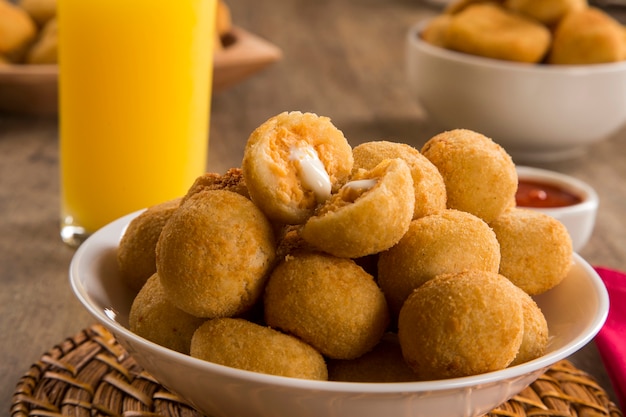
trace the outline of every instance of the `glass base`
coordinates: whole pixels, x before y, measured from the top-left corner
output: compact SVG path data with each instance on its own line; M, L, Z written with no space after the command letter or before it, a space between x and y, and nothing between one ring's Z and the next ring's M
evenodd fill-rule
M66 222L62 222L60 234L62 241L69 246L73 248L77 248L88 238L90 234L83 228L74 224Z

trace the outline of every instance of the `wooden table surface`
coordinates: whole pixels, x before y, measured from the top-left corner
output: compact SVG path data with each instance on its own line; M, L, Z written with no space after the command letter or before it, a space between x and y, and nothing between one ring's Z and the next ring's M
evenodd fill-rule
M282 60L242 83L213 97L208 170L218 172L240 165L244 145L250 132L269 117L286 110L310 111L330 117L354 146L363 141L384 139L410 143L418 147L441 129L430 124L423 111L408 93L404 70L404 39L408 28L419 20L436 14L440 10L416 0L349 0L312 2L305 0L229 0L233 16L238 25L269 40L284 50ZM72 295L68 280L68 267L74 251L62 243L59 237L58 126L56 118L0 114L0 369L0 407L7 416L14 387L21 375L50 347L95 322ZM626 184L623 180L626 176L626 132L626 128L608 140L591 147L583 158L540 166L572 175L593 185L598 192L601 201L595 232L581 254L590 264L626 270ZM610 384L594 344L590 343L571 358L576 366L593 374L612 396Z

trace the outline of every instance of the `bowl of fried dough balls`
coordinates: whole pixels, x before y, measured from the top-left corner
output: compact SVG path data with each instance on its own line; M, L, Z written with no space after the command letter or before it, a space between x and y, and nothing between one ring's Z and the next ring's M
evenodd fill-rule
M626 123L626 28L605 10L590 5L584 0L456 0L431 19L419 22L409 30L406 43L407 76L411 92L431 120L443 129L468 128L488 135L505 148L517 162L531 163L571 159L581 156L592 144L611 138Z
M75 295L98 321L109 329L145 371L205 415L251 417L330 416L367 417L406 416L479 416L491 411L529 385L554 364L583 347L598 333L608 314L608 295L596 271L574 251L567 229L556 218L516 206L517 170L509 154L489 137L466 128L441 132L419 149L404 143L381 140L352 145L328 117L293 110L273 116L254 129L246 143L240 166L221 173L209 172L197 178L184 195L124 216L94 233L76 251L70 267L70 280Z

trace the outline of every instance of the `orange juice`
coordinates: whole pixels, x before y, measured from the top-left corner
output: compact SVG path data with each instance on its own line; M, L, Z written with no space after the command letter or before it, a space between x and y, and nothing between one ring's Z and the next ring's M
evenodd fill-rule
M58 0L59 37L59 59L61 202L62 237L70 244L76 243L105 224L127 213L183 195L196 178L206 170L216 0Z

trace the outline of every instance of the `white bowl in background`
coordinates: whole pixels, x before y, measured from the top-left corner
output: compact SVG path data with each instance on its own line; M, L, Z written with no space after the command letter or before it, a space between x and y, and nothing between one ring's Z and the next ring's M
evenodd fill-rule
M564 159L580 155L587 146L610 137L626 123L626 61L617 63L573 66L519 63L481 57L445 49L426 42L419 36L429 21L422 21L409 29L406 41L406 59L408 83L414 97L434 122L446 130L465 128L484 134L503 146L517 162L534 162Z
M459 416L479 416L491 410L525 388L556 362L569 356L591 341L603 324L608 313L608 296L600 278L591 266L576 254L570 273L558 286L535 298L545 315L551 334L547 354L535 360L499 371L468 377L434 381L394 383L360 383L316 381L275 376L235 369L197 359L165 348L140 337L128 329L128 316L134 294L123 282L117 269L116 252L119 241L127 225L139 213L133 213L115 221L96 232L79 247L71 263L69 274L72 288L77 298L97 320L111 331L141 366L166 387L188 401L204 414L216 417L256 417L260 416L289 417L296 415L300 417L336 416L349 417L403 417L426 415L430 417Z
M549 170L523 166L516 166L518 177L520 181L531 181L556 186L577 196L580 198L580 202L576 204L562 207L528 207L532 209L540 211L557 219L563 223L567 229L571 237L574 251L578 252L586 245L592 234L595 224L599 203L599 198L595 190L588 184L571 176Z

